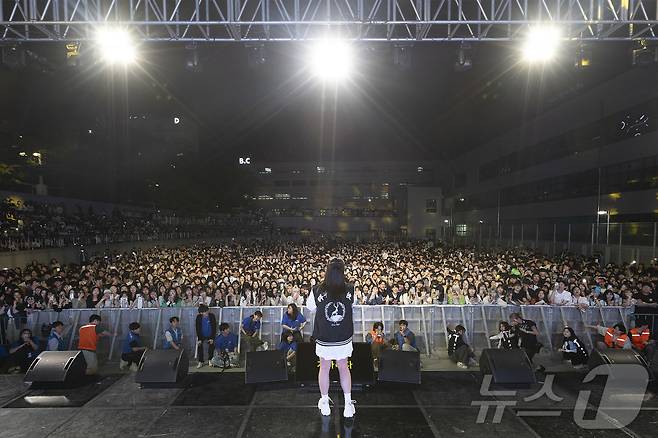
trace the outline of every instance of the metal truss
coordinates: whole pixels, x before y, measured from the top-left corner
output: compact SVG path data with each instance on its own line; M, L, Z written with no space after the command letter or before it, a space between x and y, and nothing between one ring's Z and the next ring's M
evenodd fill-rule
M540 22L559 26L562 37L568 40L611 40L656 39L658 17L657 0L0 0L0 41L82 41L92 39L98 26L117 25L129 28L133 34L145 41L289 41L318 39L330 34L353 40L374 41L504 41L522 38L528 28Z

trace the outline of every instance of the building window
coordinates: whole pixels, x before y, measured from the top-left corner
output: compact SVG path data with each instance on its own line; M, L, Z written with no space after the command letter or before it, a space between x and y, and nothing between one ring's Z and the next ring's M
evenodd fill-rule
M425 231L425 237L430 240L436 240L436 229L434 228L426 228Z
M460 224L456 225L456 232L457 236L466 236L468 232L467 225L465 224Z
M437 200L435 199L427 199L426 202L426 213L436 213L437 211Z
M322 174L326 173L326 168L323 166L317 166L316 169L318 174Z

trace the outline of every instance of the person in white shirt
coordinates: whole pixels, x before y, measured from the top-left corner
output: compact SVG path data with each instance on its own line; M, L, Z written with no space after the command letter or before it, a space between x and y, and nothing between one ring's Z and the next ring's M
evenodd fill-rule
M553 293L551 303L555 305L569 305L573 304L573 298L570 292L565 289L565 284L563 281L559 281L556 288Z

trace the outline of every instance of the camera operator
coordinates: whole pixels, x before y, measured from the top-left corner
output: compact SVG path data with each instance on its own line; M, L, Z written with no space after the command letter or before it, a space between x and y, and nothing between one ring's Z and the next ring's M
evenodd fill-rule
M221 323L219 327L219 333L215 340L215 353L210 361L209 366L212 367L223 367L221 368L235 367L239 367L239 357L237 352L238 338L236 334L231 333L229 323Z
M38 340L32 336L31 330L27 329L23 329L20 334L20 339L12 344L9 350L11 367L9 371L18 371L25 373L39 353Z

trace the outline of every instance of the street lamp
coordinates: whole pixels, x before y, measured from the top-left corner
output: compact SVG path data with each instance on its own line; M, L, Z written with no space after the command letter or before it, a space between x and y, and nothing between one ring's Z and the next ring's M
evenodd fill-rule
M610 220L610 212L606 210L600 210L596 213L600 216L607 216L606 233L606 245L610 244L609 243Z
M31 155L34 157L35 157L39 166L42 165L42 154L39 152L35 152Z

